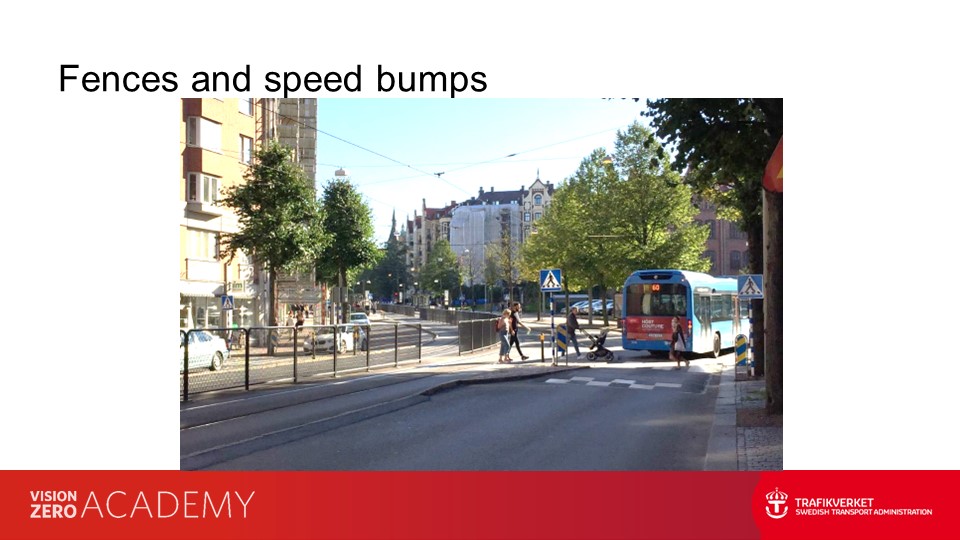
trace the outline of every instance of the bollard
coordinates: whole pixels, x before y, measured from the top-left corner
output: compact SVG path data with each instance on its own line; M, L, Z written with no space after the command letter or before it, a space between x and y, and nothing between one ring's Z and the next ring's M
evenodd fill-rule
M539 336L539 338L541 346L541 363L545 362L545 335L541 332Z
M299 327L295 326L293 332L293 379L294 383L298 382L297 373L298 353L297 349L298 335L298 331Z
M738 334L735 339L736 365L741 366L747 366L747 337L742 334Z
M399 363L398 360L398 331L399 325L395 323L395 338L394 342L395 358L395 367L398 367Z

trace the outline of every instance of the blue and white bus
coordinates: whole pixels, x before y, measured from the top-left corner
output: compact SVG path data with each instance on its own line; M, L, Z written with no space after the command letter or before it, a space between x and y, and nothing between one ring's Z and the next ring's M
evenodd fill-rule
M677 315L685 329L687 351L695 353L711 353L717 358L723 348L734 347L735 335L749 331L748 302L738 302L736 278L718 278L702 273L671 269L634 271L625 281L623 289L623 346L625 350L669 351L671 336L671 319Z

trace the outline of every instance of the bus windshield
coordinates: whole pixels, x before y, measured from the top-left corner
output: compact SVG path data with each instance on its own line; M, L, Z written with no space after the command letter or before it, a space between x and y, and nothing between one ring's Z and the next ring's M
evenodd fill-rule
M680 284L655 283L651 284L633 284L626 287L626 311L625 316L686 316L687 310L687 286Z

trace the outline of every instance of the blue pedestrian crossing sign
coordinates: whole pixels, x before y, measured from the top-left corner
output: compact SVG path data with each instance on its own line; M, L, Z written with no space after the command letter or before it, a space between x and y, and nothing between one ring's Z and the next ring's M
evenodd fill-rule
M738 296L742 299L759 299L763 298L763 284L762 275L754 274L749 275L742 275L738 276Z
M556 292L561 290L562 277L560 269L547 269L545 270L540 270L540 276L541 292Z
M231 295L221 295L221 309L225 311L234 310L234 297Z

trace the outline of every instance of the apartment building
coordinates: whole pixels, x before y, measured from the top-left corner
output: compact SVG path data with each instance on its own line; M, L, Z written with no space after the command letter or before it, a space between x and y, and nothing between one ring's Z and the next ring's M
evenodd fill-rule
M247 326L257 319L258 311L255 299L258 293L252 261L242 252L231 259L223 258L220 253L220 235L238 231L238 219L228 208L216 205L224 189L240 184L257 147L258 123L262 122L256 100L246 99L186 98L181 100L180 139L181 166L179 203L182 211L180 226L180 326L185 328L230 326L234 323ZM233 309L223 310L223 296L233 296Z

